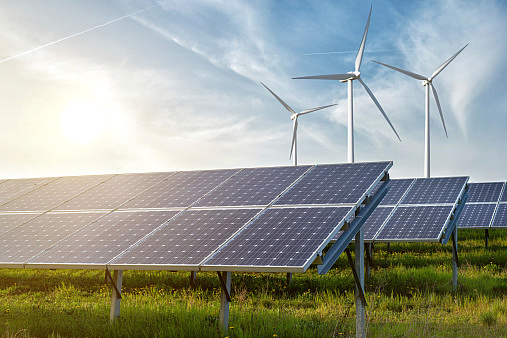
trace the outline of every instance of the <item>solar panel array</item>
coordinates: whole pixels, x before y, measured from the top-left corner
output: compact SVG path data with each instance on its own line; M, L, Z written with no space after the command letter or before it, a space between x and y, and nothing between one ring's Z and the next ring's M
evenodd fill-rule
M399 179L393 179L387 182L387 192L379 205L365 223L363 227L366 242L395 242L399 241L408 242L412 241L437 242L442 240L445 231L450 223L451 217L456 210L457 206L465 191L469 177L443 177L439 178Z
M471 183L470 188L469 197L466 203L457 225L461 229L479 229L502 228L507 228L507 182L486 182L484 183Z
M114 269L218 270L303 272L331 240L353 216L360 204L370 195L392 165L392 161L368 163L214 170L177 172L84 176L10 180L0 181L0 267Z

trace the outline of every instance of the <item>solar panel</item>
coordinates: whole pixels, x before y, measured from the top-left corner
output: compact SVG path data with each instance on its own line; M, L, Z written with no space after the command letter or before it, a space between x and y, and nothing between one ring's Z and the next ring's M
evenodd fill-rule
M195 204L195 206L203 207L218 206L238 206L261 205L268 205L288 187L296 180L308 170L311 166L292 166L288 167L249 168L243 170Z
M221 170L199 171L179 172L153 187L137 197L123 205L122 208L157 208L180 207L187 207L239 171L237 168L233 170Z
M371 163L338 164L330 165L319 165L314 168L286 193L273 204L278 205L327 204L340 204L342 203L355 204L368 192L372 190L391 166L392 162L375 162Z
M469 194L468 198L467 203L480 202L492 202L496 203L498 201L504 182L489 182L487 183L471 183L469 186Z
M391 179L387 184L388 190L386 194L379 204L380 205L396 205L401 199L405 194L411 185L414 181L414 179Z
M374 237L378 231L383 225L395 207L377 207L368 218L365 222L362 229L364 233L364 241L373 241Z
M34 259L30 260L29 264L40 264L49 265L53 264L82 265L103 265L105 264L161 225L165 223L179 212L175 211L117 211L109 214L73 235Z
M492 225L492 227L498 227L500 228L507 227L507 204L505 204L501 203L500 205L499 203Z
M468 180L468 177L443 177L439 178L421 178L416 180L401 202L402 205L413 204L429 204L456 203Z
M112 177L114 175L95 175L93 176L75 176L61 177L41 187L0 206L0 211L47 211L70 199L102 182Z
M83 210L104 209L108 210L115 209L139 194L173 174L174 173L145 173L141 174L123 174L117 175L112 178L77 196L56 208L58 210Z
M75 213L46 213L16 228L0 237L0 264L11 263L22 264L32 257L47 249L51 246L75 232L86 225L104 215L104 213Z
M179 265L187 266L192 265L198 266L204 259L215 251L229 238L257 214L262 209L214 209L210 210L190 210L183 212L162 228L111 263L114 266L128 265L133 266L144 266L149 265L177 267Z
M322 249L340 229L345 217L354 209L347 207L321 207L307 208L301 207L299 208L271 208L264 212L237 235L203 265L203 269L210 268L239 269L243 271L270 271L270 268L279 271L288 271L292 268L304 271L312 262L317 255L317 251Z
M388 221L378 235L376 240L385 241L438 241L447 222L451 216L452 206L400 206L394 212Z
M467 201L457 223L458 228L488 228L490 225L496 207L496 203L480 204L469 204Z
M39 213L24 213L22 214L0 214L0 235L23 224L31 219L36 217L37 216L41 214Z
M30 191L34 190L58 178L56 176L51 178L37 178L15 179L11 179L6 181L0 185L0 204L3 204Z
M502 194L500 201L503 202L507 202L507 181L504 185L503 191Z

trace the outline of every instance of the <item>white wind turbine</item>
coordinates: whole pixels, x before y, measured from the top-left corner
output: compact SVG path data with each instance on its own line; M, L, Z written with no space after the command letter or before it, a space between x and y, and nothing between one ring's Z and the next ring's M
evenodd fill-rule
M292 154L294 154L293 161L294 166L298 165L297 164L297 138L298 116L306 114L316 111L336 105L336 104L329 105L308 109L297 113L289 106L279 97L271 90L267 86L260 82L287 110L292 114L290 118L293 120L293 130L292 141L291 145L290 158L292 157Z
M435 77L451 62L453 61L464 48L468 46L467 44L436 69L431 76L427 78L421 75L411 72L392 66L372 60L374 62L402 73L416 79L423 81L422 85L426 87L425 91L426 95L425 106L425 148L424 171L424 177L429 178L430 176L430 122L429 113L430 109L429 105L430 101L430 94L429 89L431 88L440 116L446 136L448 137L443 115L437 92L432 82Z
M354 145L353 122L353 80L358 80L364 88L384 117L400 141L402 141L377 99L367 85L363 82L361 78L360 68L364 51L369 25L371 15L372 7L370 9L369 15L363 36L355 61L355 70L352 72L341 74L320 75L314 76L297 77L293 79L312 79L335 80L348 83L348 162L353 163L354 161Z

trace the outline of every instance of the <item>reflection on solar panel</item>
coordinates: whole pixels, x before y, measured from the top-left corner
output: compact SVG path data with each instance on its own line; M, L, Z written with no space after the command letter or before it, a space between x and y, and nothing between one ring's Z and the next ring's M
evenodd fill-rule
M131 201L122 206L122 208L157 208L180 207L187 207L239 171L237 168L233 170L190 171L188 172L179 172L157 185L149 189L145 192Z
M56 264L79 265L104 265L125 250L151 232L166 222L178 213L177 211L147 211L139 212L117 211L111 213L97 221L84 228L80 231L34 259L30 260L29 264L42 264L47 265Z
M468 201L464 207L463 211L458 220L457 224L458 228L487 228L489 227L496 208L496 204L491 203L485 204L469 204Z
M125 174L117 175L112 178L77 196L62 205L58 206L57 210L74 210L107 209L115 209L139 194L173 174L174 173L145 173L141 174Z
M203 265L204 270L207 266L222 267L226 270L231 269L239 269L249 271L268 271L272 268L279 272L281 267L299 268L302 272L311 264L316 256L317 251L322 250L329 236L339 231L345 217L352 210L347 207L321 207L319 208L294 208L270 209L263 213L244 229L216 254Z
M24 213L22 214L0 214L0 235L23 224L31 219L36 217L37 216L41 214L39 213Z
M36 178L18 179L14 179L8 180L0 185L0 204L3 204L12 200L13 199L38 188L58 178L55 177L51 178Z
M498 206L495 217L492 224L492 227L496 227L501 228L507 227L507 204L502 203L498 205Z
M417 179L412 186L405 197L402 201L402 204L429 204L456 203L468 180L468 177L443 177L441 178L425 178Z
M467 203L480 202L490 202L497 203L504 183L502 182L489 182L487 183L471 183L470 186L469 196L467 202Z
M395 207L377 207L368 218L368 220L363 224L364 240L367 241L372 241L377 233L385 222Z
M376 185L387 171L390 165L390 162L376 162L374 163L340 164L330 165L318 165L306 175L294 186L278 200L274 204L281 205L326 204L356 204L364 196L365 192L371 192Z
M72 234L84 226L104 215L103 213L89 213L49 213L41 215L30 221L1 236L0 237L0 263L12 263L21 264L36 255L47 249L61 240Z
M112 177L114 175L102 175L98 176L79 176L61 177L41 187L13 200L6 204L0 206L0 210L5 211L46 211L51 209L77 195Z
M309 166L292 166L289 167L251 168L243 170L198 202L195 206L237 206L260 205L267 205L278 196L311 167Z
M215 251L230 237L256 215L262 209L214 209L210 210L188 210L179 215L165 226L130 250L119 258L110 263L115 266L121 265L142 266L150 265L163 266L174 269L180 266L199 265L204 259Z
M380 203L380 205L397 205L415 179L392 179L387 184L388 190L386 194Z

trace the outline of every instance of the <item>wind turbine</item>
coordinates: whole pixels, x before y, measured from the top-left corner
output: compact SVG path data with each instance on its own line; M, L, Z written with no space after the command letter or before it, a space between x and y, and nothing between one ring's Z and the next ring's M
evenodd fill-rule
M440 116L446 136L448 137L443 115L437 92L432 82L434 78L458 56L464 48L465 48L469 45L467 44L452 56L433 72L431 76L427 78L421 75L411 72L392 66L372 60L374 62L402 73L411 77L422 81L422 85L426 87L425 91L426 95L425 104L425 148L424 171L424 177L429 178L430 176L430 124L429 113L430 109L429 105L430 101L429 97L430 95L430 86L432 91Z
M294 166L297 166L297 138L298 116L303 115L316 111L336 105L336 104L329 105L308 109L297 113L289 106L279 97L271 90L265 85L261 82L260 82L292 115L290 117L293 121L293 131L291 148L290 155L291 159L294 152L293 162Z
M369 88L361 78L360 68L364 51L371 16L372 6L371 6L368 19L359 49L355 61L355 69L354 71L342 74L337 74L323 75L299 77L293 79L312 79L335 80L348 83L348 162L353 163L354 161L354 144L353 121L353 80L358 80L364 88L382 114L400 141L401 143L401 139L377 99Z

